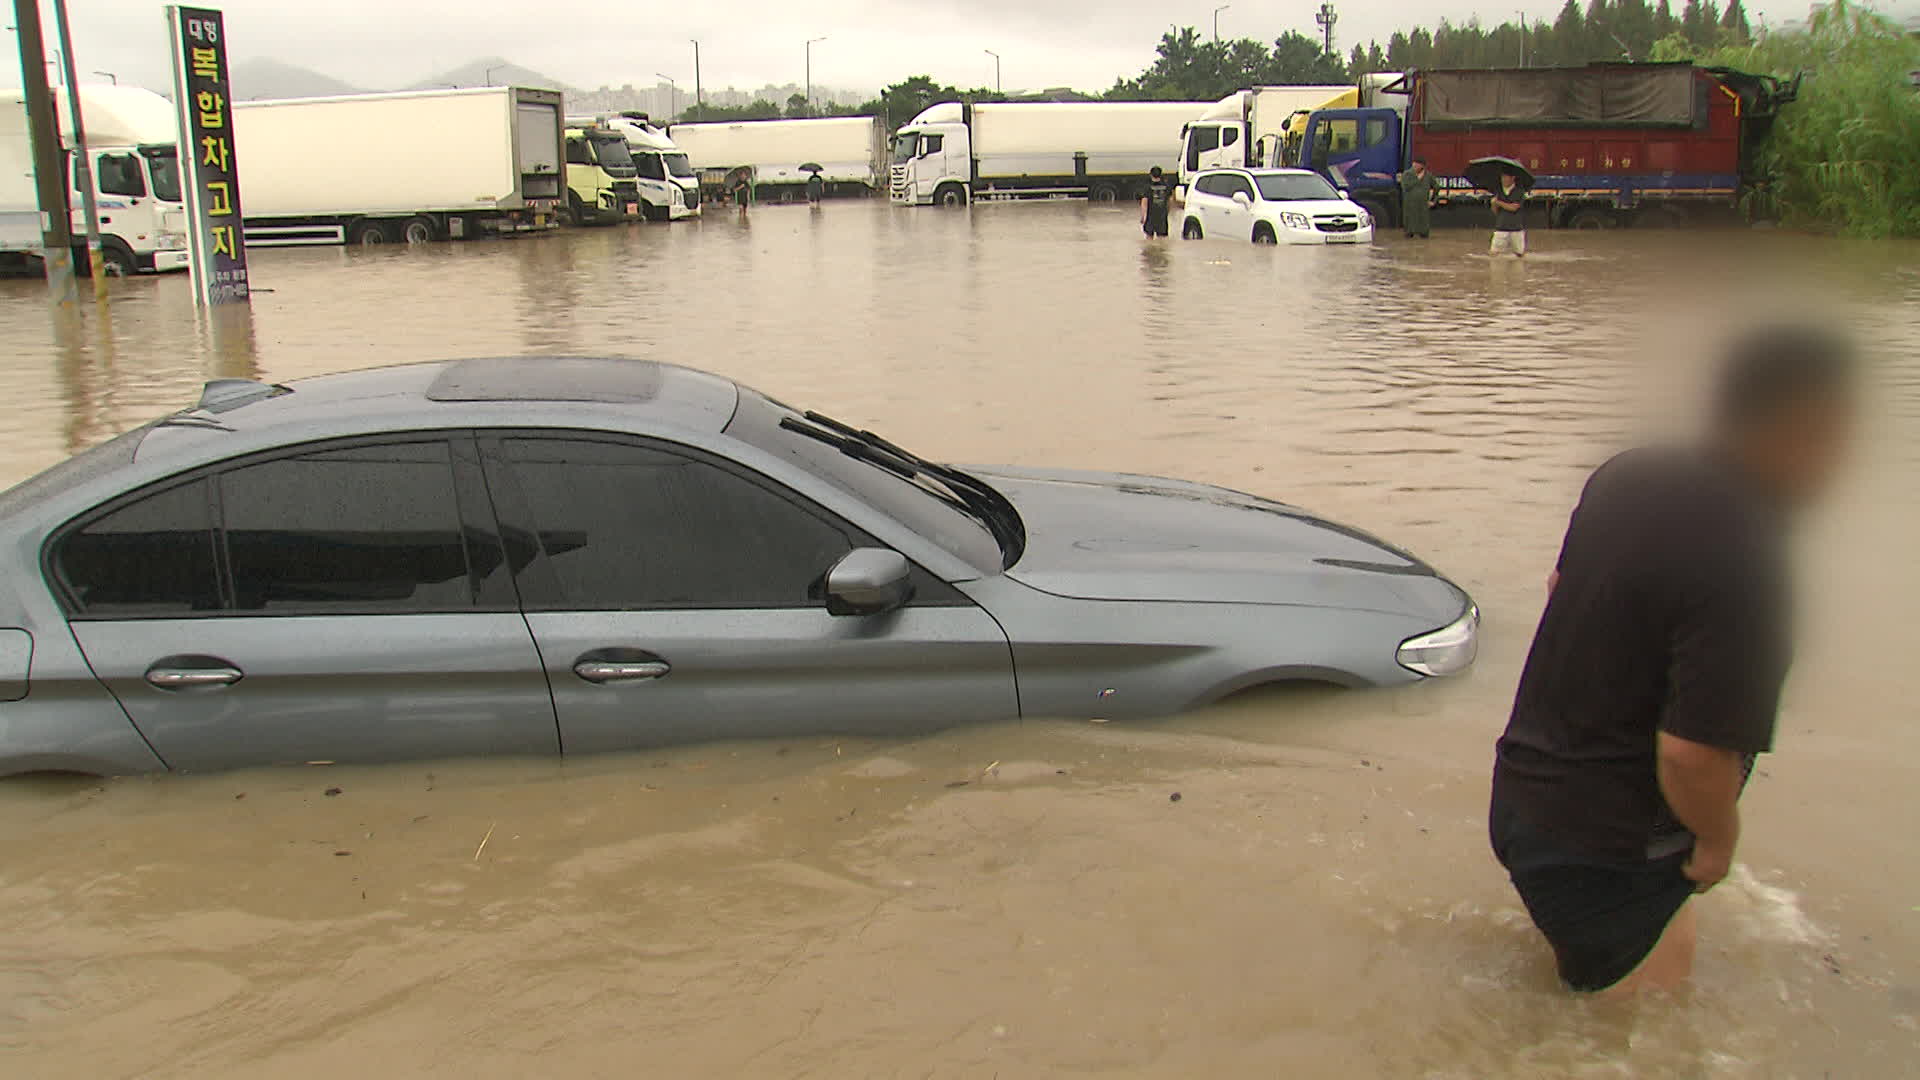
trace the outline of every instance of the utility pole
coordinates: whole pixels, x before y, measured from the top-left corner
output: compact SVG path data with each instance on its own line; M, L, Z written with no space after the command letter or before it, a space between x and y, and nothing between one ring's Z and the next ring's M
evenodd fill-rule
M1315 17L1315 22L1322 28L1324 43L1324 53L1329 56L1333 55L1333 48L1332 44L1334 28L1338 18L1334 5L1331 0L1327 0L1320 5Z
M70 214L56 111L46 77L46 64L38 0L15 0L15 24L21 60L21 69L43 237L42 252L51 302L61 306L71 305L77 300L72 265Z
M701 114L700 119L704 119L704 98L701 84L700 63L700 42L696 39L690 39L694 50L694 69L696 88L696 106Z
M670 88L669 105L669 119L677 118L679 111L677 83L673 78L662 73L656 73L657 77L667 82Z
M1231 8L1230 3L1213 8L1212 16L1213 40L1216 44L1220 42L1219 22L1219 16L1221 12Z
M74 135L75 183L79 189L84 209L89 265L95 299L104 303L108 296L95 183L90 153L85 134L83 116L66 11L66 0L52 0L67 93L70 118Z
M1003 93L1001 74L1001 58L999 54L993 50L987 48L984 52L995 59L995 91L997 95Z
M811 45L828 39L824 36L818 38L810 39L806 42L805 50L806 58L806 92L805 97L807 114L811 116L814 112L812 93L811 64Z

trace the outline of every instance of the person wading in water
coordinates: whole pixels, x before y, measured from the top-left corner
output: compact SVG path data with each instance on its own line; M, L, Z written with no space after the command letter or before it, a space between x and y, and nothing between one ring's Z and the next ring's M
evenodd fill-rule
M1396 177L1403 201L1401 207L1403 229L1407 237L1429 238L1431 226L1431 211L1435 198L1435 180L1423 159L1413 158L1409 168Z
M1153 166L1141 202L1141 221L1144 234L1149 237L1166 237L1170 235L1169 224L1174 185L1165 175L1161 167Z
M1621 991L1678 985L1691 974L1697 925L1692 895L1710 890L1729 874L1742 829L1737 801L1758 754L1772 750L1778 697L1789 661L1784 531L1792 516L1828 487L1851 434L1855 375L1851 344L1817 329L1782 327L1744 337L1731 348L1720 382L1710 438L1696 448L1631 450L1602 465L1590 478L1571 519L1505 733L1498 741L1490 807L1490 840L1529 913L1552 947L1562 980L1575 991Z

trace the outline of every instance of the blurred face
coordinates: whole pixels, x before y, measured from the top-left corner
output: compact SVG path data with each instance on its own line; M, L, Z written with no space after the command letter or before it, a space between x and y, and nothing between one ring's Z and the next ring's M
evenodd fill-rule
M1854 406L1842 397L1812 397L1781 406L1769 417L1755 421L1745 438L1747 459L1776 495L1792 506L1801 506L1816 500L1831 487L1850 446L1855 425Z
M1416 176L1424 176L1427 170L1426 165L1422 162L1413 162L1413 170Z

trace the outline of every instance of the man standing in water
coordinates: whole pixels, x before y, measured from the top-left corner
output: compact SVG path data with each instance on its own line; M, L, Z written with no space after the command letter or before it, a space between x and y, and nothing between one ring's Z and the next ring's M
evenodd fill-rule
M1167 237L1170 233L1170 214L1174 184L1165 176L1161 166L1153 166L1141 202L1141 219L1143 231L1147 237Z
M1696 939L1691 895L1708 891L1728 875L1740 835L1739 798L1756 756L1772 747L1778 695L1789 662L1783 532L1788 519L1827 487L1851 430L1853 381L1852 350L1844 340L1805 328L1777 328L1736 343L1721 377L1710 439L1702 448L1628 451L1603 465L1590 478L1571 519L1505 734L1498 740L1490 813L1491 841L1529 913L1554 950L1560 976L1575 991L1622 991L1677 985L1690 975Z
M1495 214L1494 230L1489 253L1496 256L1509 251L1517 257L1524 258L1527 246L1524 219L1524 205L1525 191L1519 187L1516 175L1509 171L1501 174L1501 192L1493 195L1492 204Z
M1402 196L1402 223L1406 237L1429 238L1431 225L1431 209L1435 196L1435 182L1423 159L1415 157L1410 164L1410 168L1396 176Z

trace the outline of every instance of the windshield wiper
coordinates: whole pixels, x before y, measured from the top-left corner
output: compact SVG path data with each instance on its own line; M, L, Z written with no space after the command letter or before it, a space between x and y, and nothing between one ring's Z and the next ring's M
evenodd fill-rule
M804 413L805 420L784 416L779 427L830 445L851 457L866 461L911 481L937 480L949 495L921 484L922 488L982 523L993 537L1003 553L1003 567L1014 565L1025 547L1025 526L1012 503L993 487L962 471L924 459L871 432L857 429L812 411Z

